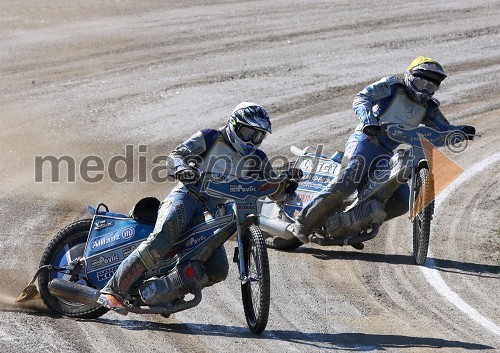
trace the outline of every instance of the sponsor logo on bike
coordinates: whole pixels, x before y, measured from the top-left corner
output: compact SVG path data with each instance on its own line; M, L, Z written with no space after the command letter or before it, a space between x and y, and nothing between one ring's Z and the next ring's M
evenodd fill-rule
M120 265L116 265L114 266L109 268L102 271L97 272L97 276L99 281L107 280L107 279L111 278L119 266Z
M300 186L299 185L300 189L307 189L311 191L318 190L323 190L325 186L326 185L317 182L308 181L301 183Z
M114 242L120 239L121 238L119 234L113 234L112 236L108 236L99 238L92 241L91 248L91 250L95 250L96 249L104 246Z
M109 233L101 237L92 240L90 248L92 250L98 249L103 247L107 245L118 241L122 239L127 240L132 239L135 234L135 230L131 227L127 227L112 233Z
M410 141L420 141L420 136L421 136L432 142L434 139L430 138L434 135L430 132L428 133L418 133L417 136L413 137L410 138Z
M306 159L301 163L299 168L303 170L305 172L310 172L334 175L336 170L339 165L339 164L321 160Z
M124 258L128 257L133 250L135 250L136 246L135 245L132 245L122 248L122 250Z
M277 187L278 184L274 183L268 183L266 184L265 184L260 187L259 188L259 192L263 192L269 190L270 190Z
M119 261L120 259L118 255L114 253L110 254L112 255L106 256L101 256L97 259L91 261L91 267L94 268L98 268L103 266L109 264Z
M328 176L316 174L311 174L313 173L309 174L303 179L313 182L321 183L323 184L328 183L334 178Z
M244 192L245 193L256 192L257 190L255 186L248 186L246 187L240 184L236 185L230 185L229 188L229 192L234 193Z
M296 200L299 202L306 203L312 200L312 199L314 195L312 194L308 194L304 193L296 192Z
M97 221L94 225L94 229L97 230L104 229L110 227L114 225L114 222L108 222L105 220L100 220L102 221Z
M126 227L122 232L122 238L127 240L132 238L135 234L135 232L134 228L130 227Z
M237 207L239 211L240 210L253 210L257 207L252 203L238 203Z

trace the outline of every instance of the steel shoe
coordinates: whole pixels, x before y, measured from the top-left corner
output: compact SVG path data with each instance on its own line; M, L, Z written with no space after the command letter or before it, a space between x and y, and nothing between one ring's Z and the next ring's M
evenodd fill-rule
M97 301L97 302L103 306L121 315L126 316L128 313L128 311L121 300L115 296L111 294L104 293L100 295Z

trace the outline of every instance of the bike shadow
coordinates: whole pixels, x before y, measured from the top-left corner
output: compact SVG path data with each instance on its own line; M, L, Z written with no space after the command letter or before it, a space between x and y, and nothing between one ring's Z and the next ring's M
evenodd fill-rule
M340 251L320 249L308 247L301 247L294 252L311 255L320 260L353 260L371 262L377 262L398 265L411 265L416 266L412 255L387 254L362 252L356 251ZM500 266L495 265L456 261L452 260L433 258L429 257L423 266L431 267L439 271L453 273L475 276L479 277L500 279Z
M457 348L474 351L493 349L494 347L483 344L429 337L418 337L401 335L358 333L337 333L303 332L288 330L266 330L260 335L251 334L246 326L242 327L211 324L177 323L163 323L143 321L97 319L96 322L122 327L127 330L136 331L143 330L199 336L212 336L242 339L268 340L275 346L281 342L291 343L295 345L306 347L310 350L361 351L383 351L387 349L444 348Z

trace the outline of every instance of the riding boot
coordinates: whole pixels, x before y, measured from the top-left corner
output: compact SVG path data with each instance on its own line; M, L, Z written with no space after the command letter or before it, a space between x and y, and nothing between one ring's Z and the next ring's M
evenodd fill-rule
M140 277L147 269L145 264L139 253L138 249L135 249L129 256L124 259L112 277L101 291L104 293L117 294L123 298L127 293L130 288Z
M338 191L332 192L325 192L317 195L311 202L306 205L297 217L296 220L293 231L294 235L303 243L305 244L309 242L309 236L313 229L313 227L320 223L323 218L327 215L327 213L340 203L344 198L344 194Z

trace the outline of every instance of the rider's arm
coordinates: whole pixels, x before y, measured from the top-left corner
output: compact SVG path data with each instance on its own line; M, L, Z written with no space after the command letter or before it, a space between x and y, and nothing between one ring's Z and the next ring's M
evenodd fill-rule
M378 125L378 121L374 115L372 110L373 106L383 99L389 97L391 94L391 82L392 82L398 79L395 77L385 77L380 80L367 86L355 96L353 103L353 109L363 125Z
M439 108L440 103L437 99L433 98L428 102L428 108L426 116L422 123L427 126L434 128L440 131L455 130L459 130L469 135L468 138L472 140L475 137L473 136L476 132L476 130L473 126L467 125L457 125L457 126L450 124L441 112Z
M197 132L188 139L175 148L173 152L167 157L168 174L172 175L181 170L190 168L189 163L194 161L196 165L200 165L203 162L202 157L205 152L212 147L218 136L218 131L211 129L205 129Z
M427 106L428 104L427 112L422 124L433 128L439 131L445 131L454 128L443 115L439 108L440 103L437 99L433 98L428 101Z

